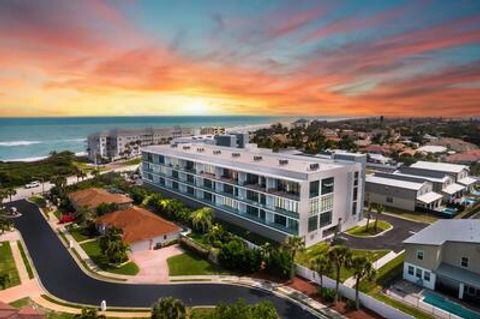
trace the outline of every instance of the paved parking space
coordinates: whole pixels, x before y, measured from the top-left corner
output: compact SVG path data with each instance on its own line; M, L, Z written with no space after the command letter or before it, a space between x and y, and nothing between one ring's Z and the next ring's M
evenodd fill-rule
M347 234L342 234L342 238L346 239L346 244L353 249L367 249L371 250L388 249L398 252L403 250L403 246L402 241L428 226L427 224L406 220L388 215L382 214L379 219L384 220L393 225L393 229L378 237L366 238L362 238L351 236ZM376 213L372 213L372 221L376 217Z

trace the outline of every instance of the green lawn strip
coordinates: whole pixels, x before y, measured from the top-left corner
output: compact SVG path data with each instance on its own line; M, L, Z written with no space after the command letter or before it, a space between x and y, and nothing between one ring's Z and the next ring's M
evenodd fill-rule
M371 294L372 297L401 311L418 319L435 319L435 317L425 312L414 307L404 303L391 298L385 295L380 292L376 292L378 293Z
M439 217L435 215L427 213L423 213L411 211L408 211L387 207L385 213L404 218L420 222L425 223L431 224L435 222L439 219Z
M379 269L377 270L377 274L374 281L368 281L364 280L360 282L360 290L364 292L380 291L389 283L395 278L401 275L403 270L404 254L400 254Z
M67 229L68 231L77 242L81 242L89 239L92 238L84 234L85 229L81 227L74 227L71 225L67 227Z
M22 257L24 263L28 274L28 276L30 279L34 278L34 275L33 270L25 252L24 248L21 241L17 241L17 244Z
M140 157L141 158L136 158L124 161L123 163L122 161L122 164L128 166L133 165L137 165L141 163L142 162L142 158Z
M190 310L190 319L210 319L215 309L213 308L194 308Z
M11 248L10 243L6 241L0 243L0 256L3 256L0 259L0 275L8 274L9 278L9 282L7 283L5 289L20 284L20 280L18 272L16 267ZM0 289L4 289L1 286Z
M117 274L128 275L135 275L139 272L139 268L135 263L131 261L117 268L109 264L107 259L101 252L98 240L94 240L83 244L81 246L87 254L94 262L98 267L104 271L113 273Z
M188 251L182 254L168 258L167 261L169 269L169 275L172 276L199 275L206 275L225 274L229 273L220 267L206 260L192 252Z
M376 221L372 220L374 221L370 221L368 231L366 231L366 225L360 226L356 226L348 230L346 233L353 236L366 237L373 236L393 227L392 226L391 224L387 222L382 220L378 220L377 226L377 230L376 232L374 226Z
M63 214L62 213L60 210L55 210L53 214L60 220Z
M86 271L87 271L98 277L109 280L118 281L126 281L126 279L113 277L110 277L96 273L91 270L90 269L85 261L85 260L82 259L79 254L76 250L75 248L71 248L71 250L73 254L82 265Z
M322 242L308 248L303 252L297 254L296 261L303 266L310 267L310 261L316 257L320 255L326 255L330 246L327 242ZM369 261L373 262L379 259L385 255L390 251L388 250L362 250L352 249L353 256L365 256ZM350 277L351 277L352 273L350 270L343 266L340 271L340 280L343 282ZM335 278L335 270L326 275L331 278Z
M19 299L15 301L10 303L11 306L15 308L20 308L24 306L32 304L33 301L28 297L24 297L26 298Z

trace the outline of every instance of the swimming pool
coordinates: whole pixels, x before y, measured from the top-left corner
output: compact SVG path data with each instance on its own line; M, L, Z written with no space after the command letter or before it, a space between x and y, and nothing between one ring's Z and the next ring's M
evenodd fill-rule
M475 191L471 191L471 195L472 194L476 196L480 196L480 190L473 190Z
M444 208L441 212L441 214L445 215L446 217L450 217L450 218L455 216L457 212L457 209L455 208Z
M451 313L465 319L480 319L480 313L478 313L466 308L459 304L451 301L444 297L431 293L428 292L424 293L424 297L423 301L429 304Z

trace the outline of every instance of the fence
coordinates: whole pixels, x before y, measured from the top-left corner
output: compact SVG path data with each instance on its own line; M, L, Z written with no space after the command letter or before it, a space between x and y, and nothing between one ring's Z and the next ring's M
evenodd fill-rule
M365 307L377 313L385 318L406 319L411 319L415 318L409 315L366 294L360 292L359 297L360 303ZM299 276L317 283L318 285L320 282L320 276L315 272L307 268L300 265L296 265L296 272ZM344 297L351 300L355 300L355 289L346 286L340 283L339 288L340 294ZM336 284L335 280L325 276L323 276L323 287L334 289Z

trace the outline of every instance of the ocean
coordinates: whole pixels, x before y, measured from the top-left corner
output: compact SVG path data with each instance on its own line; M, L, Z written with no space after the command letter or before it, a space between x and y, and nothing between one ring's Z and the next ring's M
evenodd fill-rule
M172 127L176 125L183 127L198 128L208 126L219 126L230 128L253 126L278 122L292 122L300 117L264 116L126 116L124 117L52 117L30 118L0 118L0 161L30 161L47 157L50 152L68 150L80 155L85 154L86 150L86 138L91 133L118 128L128 129L133 128L145 128ZM348 118L346 117L305 117L312 119L333 121Z
M126 128L169 127L177 125L198 128L204 126L216 126L233 127L264 124L279 121L289 121L293 118L260 116L141 116L133 117L66 117L34 118L0 118L0 161L21 160L29 161L45 157L52 151L68 150L78 154L85 152L87 136L92 133L117 128Z

